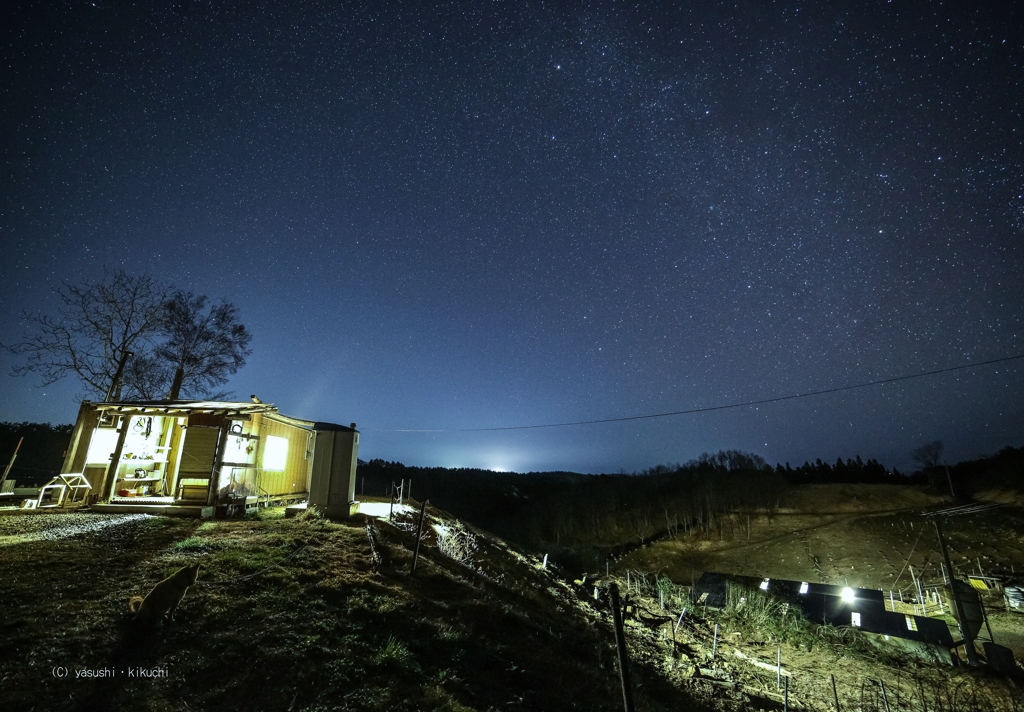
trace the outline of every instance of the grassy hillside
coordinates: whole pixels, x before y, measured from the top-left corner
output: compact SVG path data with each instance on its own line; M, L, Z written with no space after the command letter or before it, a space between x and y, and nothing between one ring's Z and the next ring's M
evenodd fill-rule
M2 623L0 705L7 709L73 710L78 709L223 709L364 710L615 709L621 698L613 668L612 636L606 610L531 559L434 511L417 572L410 573L413 520L409 513L394 524L285 520L278 509L253 520L209 522L141 517L91 531L111 516L35 514L0 517L0 565L4 570L8 607ZM127 607L129 594L144 595L153 584L182 566L201 561L200 583L187 594L173 623L143 636L131 625ZM638 661L635 670L638 697L645 709L720 708L713 699L706 708L698 692L678 687L659 666ZM114 678L75 679L79 670L117 670ZM154 679L129 678L126 670L139 667L167 673ZM67 668L69 678L54 677L57 667Z
M756 625L735 614L692 607L682 586L642 557L664 552L666 560L689 552L681 538L640 549L607 576L567 577L484 532L462 525L440 510L430 509L419 570L410 572L416 516L408 510L392 523L380 520L333 523L314 518L284 519L279 509L244 520L204 522L150 517L41 513L0 517L0 558L7 603L0 627L0 703L5 709L76 710L244 709L249 710L613 710L622 708L607 598L608 582L617 580L627 604L626 630L637 710L724 710L781 709L785 691L777 688L775 662L780 650L793 709L831 709L831 673L844 709L883 710L879 681L885 681L891 710L1020 710L1013 683L978 671L955 670L876 650L855 634L805 625ZM185 596L174 622L145 635L130 623L128 596L143 595L161 578L194 561L201 563L200 582ZM855 517L887 506L891 492L842 490L849 496L843 511L814 511L815 517ZM784 508L750 531L763 544L800 535L782 523L800 514ZM78 670L117 670L113 678L75 678ZM161 678L128 678L128 668L163 671ZM704 535L690 542L699 549L727 544ZM916 494L900 504L928 504L927 495ZM809 498L791 505L813 506L816 497ZM54 677L56 668L67 668L68 677Z

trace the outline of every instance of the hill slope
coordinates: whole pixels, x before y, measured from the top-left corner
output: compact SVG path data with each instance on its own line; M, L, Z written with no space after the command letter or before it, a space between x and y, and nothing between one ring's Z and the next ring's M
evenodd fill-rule
M252 519L204 522L147 517L46 513L0 517L0 558L8 601L0 629L0 704L9 709L521 710L622 709L606 592L611 577L590 577L574 585L487 533L460 525L443 512L431 508L417 572L410 573L416 516L406 511L392 523L381 520L333 523L314 518L286 520L274 509ZM835 670L842 708L882 709L876 688L863 684L883 678L896 698L894 709L993 709L1012 709L1013 691L1001 680L872 654L855 640L779 639L714 618L715 612L691 609L679 622L686 591L662 577L631 574L618 579L628 604L627 635L637 710L781 709L784 692L775 688L777 648L781 648L792 708L830 709L828 673ZM128 595L143 595L159 580L188 563L201 562L200 583L185 596L174 622L145 635L135 629L127 612ZM76 678L82 670L115 671L114 677ZM129 677L128 669L156 671L157 677ZM952 693L958 704L935 706Z

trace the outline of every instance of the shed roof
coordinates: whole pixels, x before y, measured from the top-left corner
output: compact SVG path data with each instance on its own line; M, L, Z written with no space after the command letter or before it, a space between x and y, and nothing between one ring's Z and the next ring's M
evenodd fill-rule
M96 410L105 413L129 413L134 415L169 416L185 416L196 413L225 416L240 415L247 415L262 413L299 426L314 430L332 430L355 431L354 427L325 422L309 420L281 414L276 406L266 403L188 400L153 400L151 401L127 401L90 403Z

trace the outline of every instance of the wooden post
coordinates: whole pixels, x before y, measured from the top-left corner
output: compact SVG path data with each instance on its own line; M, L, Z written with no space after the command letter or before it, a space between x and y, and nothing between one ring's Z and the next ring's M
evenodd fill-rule
M712 655L712 660L714 660L716 656L717 648L717 640L718 636L719 624L716 622L714 630L713 646Z
M777 656L777 689L781 689L782 685L781 680L781 646L779 646Z
M890 709L886 694L884 682L883 680L879 680L881 691L883 701L886 712L890 712Z
M421 506L421 509L414 550L411 571L415 572L417 566L425 514L425 509L428 503L425 499Z
M950 573L950 590L959 627L969 665L976 667L979 663L977 655L967 622L963 604L956 586L956 580L953 575L953 569L943 535L940 521L941 517L937 515L933 517L940 546L940 550L947 568Z
M131 418L131 414L121 416L122 425L118 433L118 438L115 449L111 456L111 463L108 467L102 488L101 501L109 501L116 478L119 469L120 461L129 425ZM118 417L116 413L113 417Z
M633 712L634 709L628 670L628 656L625 643L624 632L619 600L619 593L617 584L613 582L609 586L609 590L618 657L620 679L623 695L624 712Z
M784 685L785 689L784 696L784 712L788 712L788 682L789 678L787 677Z
M835 679L834 674L830 674L835 707L836 708L836 712L840 712L840 708L837 691Z
M7 478L9 473L12 468L23 441L25 437L21 437L9 462L4 471L2 478L0 478L0 487L2 487L3 482L5 482Z
M987 616L987 613L983 602L980 595L978 600L982 613L984 622L989 635L990 641L994 643L994 639L992 633Z

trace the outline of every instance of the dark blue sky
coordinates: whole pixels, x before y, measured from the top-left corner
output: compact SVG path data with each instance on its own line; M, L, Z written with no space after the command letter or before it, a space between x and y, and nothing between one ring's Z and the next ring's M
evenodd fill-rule
M254 336L254 355L229 385L243 400L251 392L295 416L357 424L364 433L360 455L417 464L526 470L631 471L727 447L753 451L776 463L861 455L906 468L914 446L942 438L951 461L1024 444L1024 360L772 405L661 419L524 431L401 433L396 429L453 429L542 424L674 411L837 387L1024 353L1024 15L1011 4L896 2L849 3L237 2L24 2L4 11L0 75L0 241L0 342L21 335L21 311L55 311L54 285L100 277L104 268L143 272L238 305ZM77 412L74 382L39 390L32 379L8 377L14 357L0 354L0 419L70 422Z

